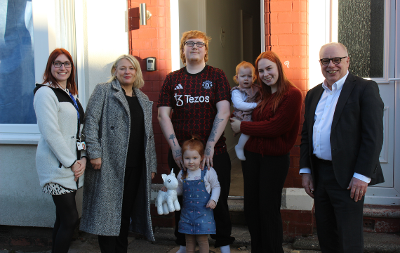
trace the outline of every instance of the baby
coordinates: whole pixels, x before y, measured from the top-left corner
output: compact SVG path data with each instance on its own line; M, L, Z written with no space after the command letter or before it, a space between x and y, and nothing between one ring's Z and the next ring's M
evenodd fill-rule
M231 88L231 99L234 107L233 116L238 119L242 121L251 121L251 115L253 110L257 105L256 101L259 93L259 90L253 83L256 79L254 66L250 62L243 61L236 66L236 74L233 78L235 82L238 86ZM238 143L235 147L236 154L239 159L244 161L246 159L244 155L244 148L245 144L249 138L249 136L241 133Z

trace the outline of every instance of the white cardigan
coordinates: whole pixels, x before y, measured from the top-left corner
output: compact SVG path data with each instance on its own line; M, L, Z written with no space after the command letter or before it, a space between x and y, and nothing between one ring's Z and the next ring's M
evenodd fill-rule
M73 189L77 189L77 185L74 179L74 174L70 167L74 164L77 159L77 148L76 144L77 126L77 112L74 106L65 95L70 96L60 89L53 90L47 86L43 86L36 91L34 98L34 107L38 125L41 135L37 149L36 158L36 165L41 187L50 182L59 184L66 188ZM79 187L83 186L84 179L82 175L79 179Z

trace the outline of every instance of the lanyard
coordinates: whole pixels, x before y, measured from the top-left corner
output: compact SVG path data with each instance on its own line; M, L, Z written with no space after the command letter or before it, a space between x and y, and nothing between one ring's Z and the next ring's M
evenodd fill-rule
M69 96L70 96L73 102L75 108L77 112L78 122L78 126L80 123L80 119L79 108L77 103L75 99L71 93L72 92L69 92Z

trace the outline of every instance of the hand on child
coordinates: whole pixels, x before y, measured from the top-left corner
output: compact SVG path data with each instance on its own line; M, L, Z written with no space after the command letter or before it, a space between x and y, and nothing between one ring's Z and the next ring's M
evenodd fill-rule
M206 206L208 208L215 209L216 205L216 202L213 200L209 200L209 201Z
M164 185L160 190L164 192L167 192L167 189Z
M177 166L181 169L185 170L186 172L186 168L185 168L183 163L182 156L181 148L179 147L177 148L173 150L172 149L172 154L175 162Z
M213 160L214 150L214 146L208 143L207 143L205 148L204 157L200 167L202 171L203 170L204 170L205 165L207 165L209 171L211 167L212 169L213 167Z

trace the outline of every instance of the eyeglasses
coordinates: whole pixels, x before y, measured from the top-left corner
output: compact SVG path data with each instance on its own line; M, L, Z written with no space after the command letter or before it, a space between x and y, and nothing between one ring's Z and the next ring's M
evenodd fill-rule
M189 47L193 47L195 44L198 48L202 48L205 44L204 42L200 42L186 41L185 44Z
M66 62L62 62L56 61L57 62L53 62L54 67L59 68L60 68L63 64L65 68L70 68L71 66L71 62L67 61Z
M341 61L343 58L347 58L349 56L344 56L346 57L340 57L328 58L324 58L320 59L321 64L325 66L329 65L330 61L334 62L332 63L336 65L337 65L341 63Z

